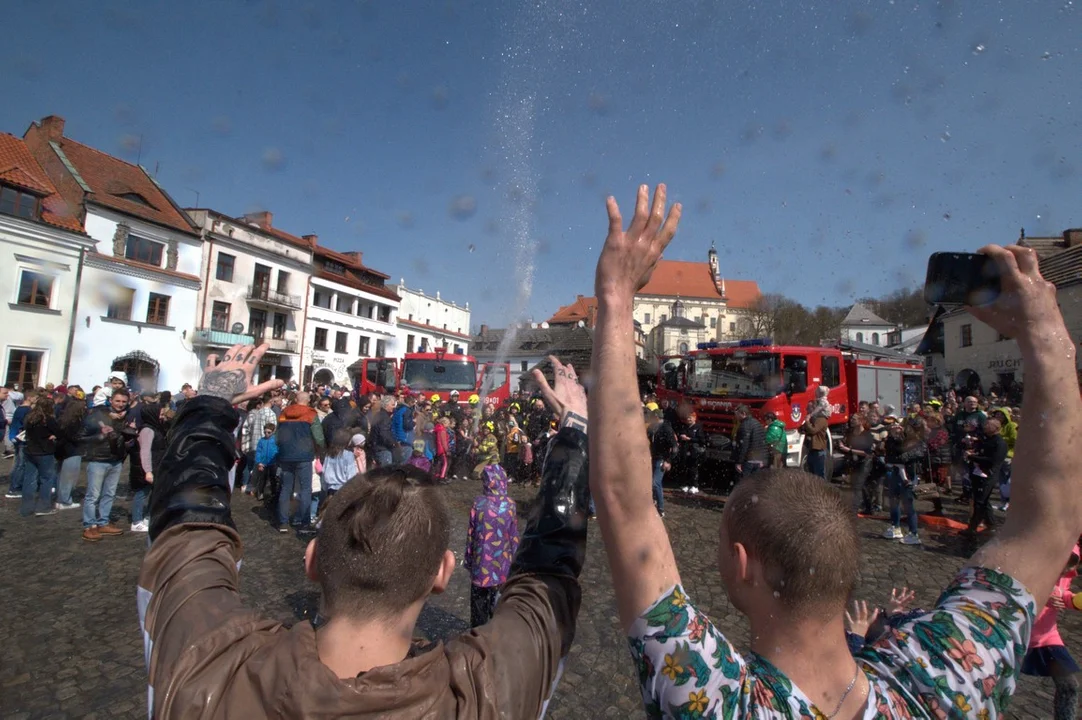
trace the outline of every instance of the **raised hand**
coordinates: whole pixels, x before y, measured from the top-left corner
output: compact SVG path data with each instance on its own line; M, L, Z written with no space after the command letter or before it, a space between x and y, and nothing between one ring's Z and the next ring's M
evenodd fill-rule
M891 597L889 603L889 610L890 614L898 614L906 611L916 597L915 592L904 586L900 590L897 588L892 588Z
M675 235L682 212L682 206L678 203L674 205L666 218L666 186L660 183L656 188L652 205L648 205L648 185L639 186L634 216L627 230L623 231L623 222L617 202L612 196L608 198L609 231L597 265L595 280L595 290L598 295L614 296L621 299L629 299L646 284L663 252Z
M1037 254L1033 249L1014 245L1004 247L989 245L978 251L994 259L1001 275L1001 293L995 302L987 306L966 308L974 317L996 330L1004 336L1022 341L1038 336L1050 330L1063 332L1067 344L1071 343L1063 326L1061 313L1057 303L1055 286L1043 278L1039 271Z
M258 385L252 385L252 380L260 359L269 348L269 344L265 343L257 347L249 345L236 345L229 349L221 359L215 354L208 356L203 376L200 381L199 393L210 395L228 400L235 405L281 387L284 382L280 379L273 379Z
M581 419L580 422L585 423L587 416L587 400L585 390L580 383L573 367L562 363L554 356L548 356L553 367L554 381L554 386L550 386L543 373L536 368L532 374L535 381L538 385L542 396L549 408L560 417L560 425L564 424L565 418L569 415L574 415Z
M847 625L850 632L860 636L865 636L869 628L879 616L880 612L878 608L873 609L870 613L866 601L861 600L853 602L853 612L846 611L845 616Z

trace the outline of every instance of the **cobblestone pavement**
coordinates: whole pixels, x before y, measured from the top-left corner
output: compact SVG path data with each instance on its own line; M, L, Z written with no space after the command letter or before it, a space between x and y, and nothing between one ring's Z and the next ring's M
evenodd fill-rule
M142 647L135 609L135 581L147 537L129 533L94 544L82 542L79 511L68 511L44 518L19 518L16 500L0 500L0 592L5 610L0 616L0 718L145 718L145 678ZM592 532L583 578L584 598L578 633L564 677L548 716L556 720L585 718L643 718L627 647L619 630L605 555L597 532ZM312 613L319 591L302 577L303 540L271 531L253 500L237 496L233 512L246 548L241 587L248 603L288 624L300 621ZM859 596L882 603L895 585L914 587L921 605L928 607L963 560L964 548L957 539L924 530L925 547L916 549L877 538L882 522L860 521L865 540ZM714 563L719 507L710 503L669 499L666 520L687 591L740 648L748 645L747 625L727 602ZM434 597L421 618L421 629L430 635L446 635L466 628L469 612L467 577L459 570L446 594ZM1042 718L1051 716L1051 683L1023 676L1010 717ZM477 490L475 484L462 482L447 488L456 519L452 545L459 552L464 544L469 505ZM1082 650L1082 618L1069 614L1060 625L1076 658ZM121 500L115 506L114 517L127 528L129 503ZM533 492L516 486L512 494L524 505ZM9 460L0 464L0 476L10 469Z

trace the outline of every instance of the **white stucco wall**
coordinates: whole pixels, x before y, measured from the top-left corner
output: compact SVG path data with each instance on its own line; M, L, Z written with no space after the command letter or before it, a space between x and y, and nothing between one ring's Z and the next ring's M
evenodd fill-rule
M114 235L118 222L124 220L130 227L133 234L167 244L172 238L177 240L178 260L177 271L195 276L194 281L175 278L152 269L136 268L87 257L78 307L69 379L88 388L103 382L110 370L114 359L134 351L142 351L160 363L157 388L177 391L184 382L197 383L202 368L191 342L191 336L196 324L200 287L198 280L202 259L202 243L199 239L95 208L88 209L86 224L88 232L97 242L98 253L112 256ZM166 327L145 324L150 292L170 296ZM105 319L109 302L128 290L134 291L130 322ZM163 251L163 268L166 262L166 255Z
M457 345L463 354L468 354L471 315L468 304L461 306L454 302L442 299L441 294L428 295L421 289L409 289L403 281L394 289L401 298L398 314L398 346L404 354L409 351L408 337L412 335L414 339L414 351L420 351L423 340L427 340L429 348L444 346L453 352ZM419 323L430 327L423 328L408 323Z
M715 340L722 341L730 339L738 332L740 319L746 315L746 311L741 308L729 308L725 302L693 298L679 297L680 301L684 304L684 317L699 322L701 317L706 317L702 322L706 325L704 341ZM672 317L672 304L678 299L674 297L645 296L637 295L633 303L633 318L640 322L647 337L661 321L661 316ZM716 320L716 327L710 327L711 318Z
M896 326L890 325L872 325L849 326L842 326L840 334L842 339L848 340L854 342L862 342L869 345L887 346L888 334L896 329ZM862 339L858 339L857 334L861 334Z
M392 300L320 278L313 278L309 292L307 318L305 325L301 362L303 366L312 366L313 378L320 369L329 369L334 376L334 382L341 384L353 384L346 369L360 357L360 340L362 336L369 339L368 357L377 357L377 341L385 341L385 356L400 357L402 353L396 322L398 303ZM377 304L391 307L391 316L389 322L383 322L377 319L360 316L355 314L358 301L366 305ZM338 295L347 295L354 298L354 313L336 311ZM314 293L318 290L332 294L331 309L316 306L313 301ZM318 328L327 329L326 350L315 349L315 335ZM335 352L336 336L339 331L347 334L346 353Z
M13 350L42 353L35 385L60 384L64 379L64 362L67 352L76 288L80 253L92 244L88 238L43 224L0 214L0 339L2 382L6 381ZM20 281L25 270L52 278L49 308L20 306L18 300Z

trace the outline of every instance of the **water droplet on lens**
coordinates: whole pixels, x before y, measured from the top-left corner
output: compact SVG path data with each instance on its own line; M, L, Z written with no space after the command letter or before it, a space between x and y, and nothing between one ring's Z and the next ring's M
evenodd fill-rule
M780 598L780 592L778 591L774 591L773 594L774 598L776 599Z
M468 245L468 251L472 254L475 250L476 249L474 243L473 245L472 243Z
M753 504L757 504L759 500L758 496L757 495L753 495L751 499L751 501Z
M978 55L982 53L986 50L986 46L982 43L978 43L973 46L972 51L973 55Z

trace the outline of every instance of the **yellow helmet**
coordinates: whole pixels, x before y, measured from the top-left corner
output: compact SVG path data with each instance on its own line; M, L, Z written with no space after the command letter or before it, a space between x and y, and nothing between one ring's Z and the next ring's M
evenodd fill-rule
M480 401L479 395L473 394L468 398L468 403L472 405L477 405Z
M433 394L430 398L430 401L434 403L440 402L441 397L437 394Z
M495 427L494 423L490 421L485 423L486 428L490 431L494 431Z

